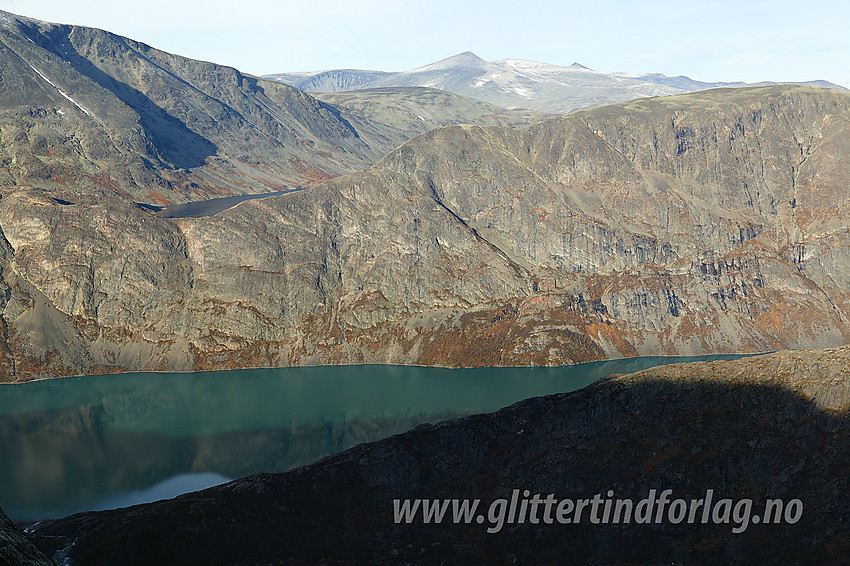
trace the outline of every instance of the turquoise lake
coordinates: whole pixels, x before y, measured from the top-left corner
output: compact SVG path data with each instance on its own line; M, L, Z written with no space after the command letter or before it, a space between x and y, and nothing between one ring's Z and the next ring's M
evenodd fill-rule
M418 425L475 413L492 411L529 397L577 390L607 375L631 372L662 364L713 359L733 359L741 356L706 356L698 357L644 357L560 367L450 369L400 366L337 366L188 373L141 373L61 379L0 387L0 505L13 520L37 520L86 510L106 509L166 498L258 472L279 472L310 463L358 444L405 431Z

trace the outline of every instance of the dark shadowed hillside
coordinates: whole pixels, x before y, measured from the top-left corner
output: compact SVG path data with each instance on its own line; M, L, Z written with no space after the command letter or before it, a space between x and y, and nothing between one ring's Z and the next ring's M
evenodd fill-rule
M668 366L604 380L574 393L529 399L497 412L430 425L340 454L282 475L259 475L169 501L102 513L89 513L36 526L40 546L49 552L65 547L75 566L121 564L447 564L843 564L848 551L847 467L850 463L848 421L850 360L847 348L834 350L778 353L730 362L704 362ZM712 488L715 500L751 498L751 512L705 522L592 524L589 510L580 524L504 523L497 533L488 533L489 519L462 524L423 524L421 517L410 524L394 524L394 498L480 498L485 506L499 498L510 499L514 489L572 499L615 496L639 501L653 491L672 490L670 499L701 499ZM802 514L793 521L757 523L767 499L800 500Z

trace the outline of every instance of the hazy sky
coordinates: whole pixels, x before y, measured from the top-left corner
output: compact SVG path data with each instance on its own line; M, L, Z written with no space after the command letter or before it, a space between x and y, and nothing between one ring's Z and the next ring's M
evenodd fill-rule
M603 72L658 72L710 81L808 80L825 79L850 87L850 3L846 0L733 0L592 0L584 2L525 0L520 2L443 0L301 0L297 2L197 0L147 0L139 2L43 0L0 0L0 9L44 20L100 27L181 55L228 64L252 74L345 67L405 71L469 49L484 59L521 58L566 65L576 62Z

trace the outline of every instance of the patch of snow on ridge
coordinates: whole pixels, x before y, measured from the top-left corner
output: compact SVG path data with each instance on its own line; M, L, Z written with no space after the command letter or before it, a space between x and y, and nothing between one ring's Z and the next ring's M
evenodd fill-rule
M552 64L529 60L517 59L505 59L500 62L512 68L528 71L548 72L561 70L564 68Z
M482 79L478 79L473 85L474 88L478 88L489 82Z
M61 95L71 102L87 115L91 116L91 114L71 97L63 91L51 81L44 75L34 67L28 63L29 66L43 79L49 84L58 90Z
M528 89L520 87L514 87L512 90L518 95L523 97L530 98L533 93Z

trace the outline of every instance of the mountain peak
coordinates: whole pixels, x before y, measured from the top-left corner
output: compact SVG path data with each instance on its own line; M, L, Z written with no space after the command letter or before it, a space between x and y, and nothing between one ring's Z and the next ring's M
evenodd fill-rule
M433 71L440 70L464 68L482 68L487 62L470 51L466 51L425 66L413 70L409 72Z
M474 53L470 51L466 51L445 59L446 61L451 60L465 61L486 62L479 57Z

